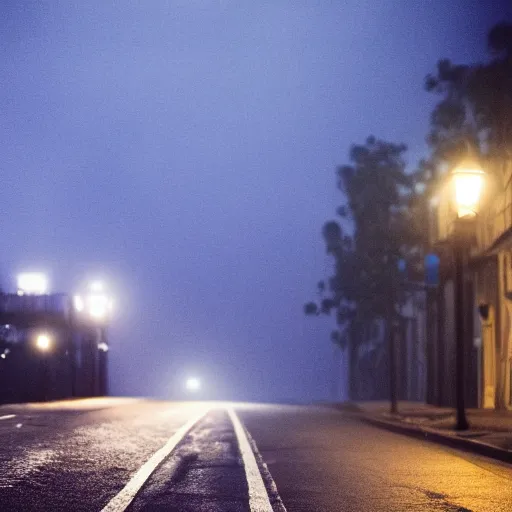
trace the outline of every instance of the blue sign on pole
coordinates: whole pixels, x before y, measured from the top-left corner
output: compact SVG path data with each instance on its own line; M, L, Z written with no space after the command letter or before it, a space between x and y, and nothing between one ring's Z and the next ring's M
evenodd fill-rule
M439 272L440 258L435 254L431 253L426 255L424 260L425 274L425 281L428 286L437 286L439 283Z

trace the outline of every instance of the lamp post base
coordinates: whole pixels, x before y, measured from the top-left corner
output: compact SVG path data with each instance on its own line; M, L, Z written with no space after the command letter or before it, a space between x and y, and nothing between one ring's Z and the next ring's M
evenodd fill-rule
M460 431L464 431L469 429L469 424L465 416L462 418L457 418L456 427L455 425L455 430Z

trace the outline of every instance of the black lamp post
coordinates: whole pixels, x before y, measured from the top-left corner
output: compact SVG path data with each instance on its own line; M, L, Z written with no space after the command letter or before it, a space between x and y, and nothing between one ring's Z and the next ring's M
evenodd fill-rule
M465 295L464 277L469 253L469 249L475 238L475 221L484 179L484 173L478 164L473 161L464 161L452 172L457 216L454 224L453 237L454 266L455 330L456 389L456 430L467 430L469 426L466 415L465 402Z

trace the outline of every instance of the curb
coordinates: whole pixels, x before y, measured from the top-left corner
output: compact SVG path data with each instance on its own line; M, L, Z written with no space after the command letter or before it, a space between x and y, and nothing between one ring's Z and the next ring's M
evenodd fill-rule
M358 419L366 423L397 433L423 440L440 444L465 451L478 454L508 463L512 463L512 451L500 448L480 441L443 434L436 430L414 425L406 425L398 423L379 419L363 414L356 415Z

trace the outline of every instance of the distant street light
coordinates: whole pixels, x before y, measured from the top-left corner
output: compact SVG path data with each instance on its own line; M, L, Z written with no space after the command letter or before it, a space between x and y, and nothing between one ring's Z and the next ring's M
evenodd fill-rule
M83 298L79 295L75 295L74 300L74 306L77 312L81 312L84 310L84 306L85 307Z
M103 292L104 290L104 284L103 282L98 280L99 281L93 281L90 285L90 287L91 291L96 292Z
M73 299L74 308L79 313L85 312L91 319L97 322L107 322L112 309L112 300L104 291L104 287L103 283L99 281L94 281L89 287L89 291L85 296L75 295Z
M189 391L194 393L199 391L201 387L201 383L199 379L194 377L191 377L186 380L186 389Z
M456 365L456 409L457 415L456 430L467 430L469 426L466 415L465 406L465 362L464 357L465 351L464 344L465 318L464 297L465 299L464 281L465 267L469 249L475 235L475 218L477 214L484 182L485 173L477 162L472 160L466 160L456 167L451 174L454 190L454 198L457 215L454 225L453 237L454 261L455 265L454 294L455 303Z
M94 392L100 395L108 395L108 357L107 353L109 349L106 330L112 310L112 299L105 291L105 286L102 281L96 280L89 284L87 293L83 295L75 295L73 299L74 310L79 314L79 318L88 318L97 329L97 338L98 362L97 371L92 369Z
M51 340L49 336L49 335L42 333L37 336L36 341L36 347L42 352L47 352L51 347Z
M96 320L102 321L106 319L110 311L110 303L108 297L102 293L96 293L90 294L87 298L87 306L88 312L91 317Z
M49 398L49 392L50 388L49 381L50 381L49 354L48 353L52 345L52 341L50 337L47 333L39 333L36 339L36 348L40 351L42 355L41 359L42 369L42 388L43 398L46 402Z
M17 287L19 295L43 295L47 293L48 289L48 282L47 278L43 273L35 272L26 272L18 275L17 280Z

